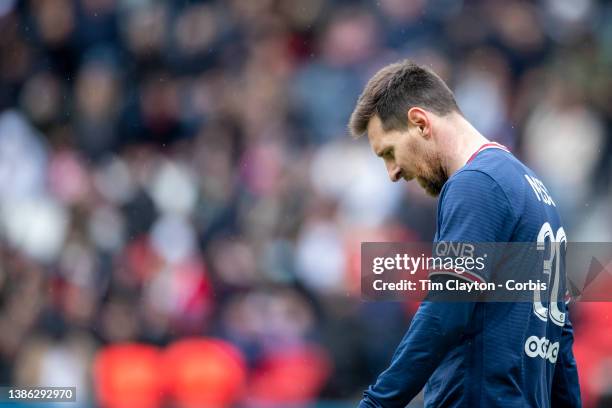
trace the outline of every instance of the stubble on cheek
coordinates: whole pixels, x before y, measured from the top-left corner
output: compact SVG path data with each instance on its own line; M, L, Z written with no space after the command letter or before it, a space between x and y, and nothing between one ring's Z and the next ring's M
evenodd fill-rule
M444 185L448 179L445 170L444 170L438 157L433 157L428 162L427 169L422 169L422 176L417 177L417 179L422 188L431 196L436 197L439 195Z

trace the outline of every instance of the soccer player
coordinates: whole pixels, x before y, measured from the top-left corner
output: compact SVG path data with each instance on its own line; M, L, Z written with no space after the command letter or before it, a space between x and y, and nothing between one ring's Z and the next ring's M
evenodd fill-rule
M373 151L384 160L391 181L415 179L430 195L439 196L436 242L567 242L555 203L542 182L503 146L485 139L463 116L449 88L435 73L408 60L384 67L370 79L359 99L350 120L349 128L355 138L366 133ZM425 387L425 407L580 407L581 403L576 364L572 353L573 331L563 297L565 277L560 276L562 298L552 293L540 302L451 302L426 301L421 304L388 367L364 393L360 407L405 407ZM551 251L551 256L563 257L557 251ZM564 258L551 261L564 263Z

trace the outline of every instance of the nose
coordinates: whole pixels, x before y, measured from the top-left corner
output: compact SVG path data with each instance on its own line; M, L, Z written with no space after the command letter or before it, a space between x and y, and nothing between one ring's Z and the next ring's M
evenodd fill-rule
M398 166L394 165L387 168L389 176L389 177L392 182L397 182L401 177L401 168Z

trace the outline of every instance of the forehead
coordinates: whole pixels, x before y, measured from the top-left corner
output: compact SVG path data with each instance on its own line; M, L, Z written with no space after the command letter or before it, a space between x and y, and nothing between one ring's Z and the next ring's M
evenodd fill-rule
M385 132L383 128L382 123L379 117L375 114L370 120L368 124L367 131L367 135L371 148L377 153L385 147L389 142L390 137L392 132Z

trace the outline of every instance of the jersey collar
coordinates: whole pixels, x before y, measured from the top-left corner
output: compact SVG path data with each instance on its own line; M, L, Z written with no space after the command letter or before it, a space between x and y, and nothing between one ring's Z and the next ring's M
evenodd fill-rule
M507 152L509 152L508 148L498 143L494 142L490 142L484 144L477 149L470 157L466 163L466 164L471 162L481 151L488 149L494 148L503 150Z

